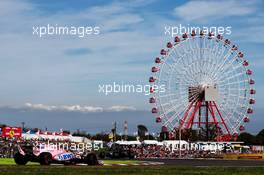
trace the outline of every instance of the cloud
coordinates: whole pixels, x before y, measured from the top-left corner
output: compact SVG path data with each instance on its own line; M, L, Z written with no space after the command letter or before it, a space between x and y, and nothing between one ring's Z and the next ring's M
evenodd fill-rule
M124 111L136 111L136 108L131 106L113 106L109 108L108 107L107 111L113 111L117 112Z
M243 3L235 1L236 0L226 1L228 0L222 1L207 1L201 0L203 1L191 1L182 5L183 6L176 7L174 10L174 14L184 20L189 21L211 21L227 17L236 16L243 16L251 14L255 12L256 10L255 4L256 3L252 2L243 1Z
M55 106L49 106L41 104L35 104L27 103L24 105L28 108L40 110L46 110L51 111L57 109L57 107Z
M104 24L103 28L105 28L109 30L110 28L110 32L112 30L126 28L127 28L129 24L130 25L136 24L141 22L145 20L144 19L138 15L132 14L124 14L120 16L119 15L115 17L104 22Z
M154 10L148 11L150 7L146 8L141 6L145 1L139 0L133 5L126 3L109 2L105 5L69 10L60 9L50 12L36 5L30 0L31 4L20 1L7 1L14 3L10 6L3 5L5 1L0 1L0 21L0 39L2 44L0 48L1 56L0 77L3 83L0 89L0 94L3 103L19 105L26 103L25 99L30 102L39 101L46 104L93 104L93 106L111 106L117 104L123 104L124 100L124 96L110 100L97 94L98 88L98 84L115 81L120 82L124 81L134 83L147 80L149 73L149 68L155 56L168 40L163 34L164 30L164 24L168 24L175 25L175 18L158 13ZM205 18L212 23L216 22L211 19L225 17L225 13L229 14L232 12L220 11L223 7L227 8L242 9L241 14L247 14L254 9L253 5L244 5L249 3L236 3L234 8L234 1L229 2L230 7L226 7L226 3L219 2L206 2L211 8L213 3L217 7L212 10L197 6L200 3L205 6L205 1L196 1L183 4L175 9L175 14L184 19L194 19L201 20ZM57 24L70 24L75 26L94 25L99 25L103 29L100 35L80 39L75 37L49 37L40 39L37 37L32 36L32 26L38 25ZM128 94L126 98L131 100L132 105L138 109L145 106L145 97L134 98L134 94ZM181 8L187 7L191 8L192 3L198 8L190 11L181 11ZM252 30L260 33L254 39L261 41L261 28ZM239 24L247 23L243 16ZM16 6L18 10L13 13L12 6ZM6 8L7 17L1 13ZM73 55L82 59L72 59ZM255 20L263 19L255 16ZM247 37L243 38L253 40L253 38ZM176 6L171 5L171 10ZM188 22L181 19L180 22ZM251 9L248 11L243 9ZM236 31L240 32L240 28ZM256 24L254 20L252 23Z
M103 112L103 108L101 107L86 106L74 105L72 106L58 106L57 108L60 110L66 111L81 112Z
M116 105L118 106L112 106L108 108L99 107L91 106L73 105L66 105L58 106L50 105L38 104L26 103L25 106L26 109L37 110L56 111L81 112L87 113L106 112L115 112L132 111L136 111L136 108L132 106L122 106Z
M33 7L30 3L24 2L22 2L18 0L14 0L12 1L1 1L0 12L0 16L9 15L20 14L18 13L30 11L34 8Z
M3 98L4 103L15 105L23 104L28 101L40 101L46 104L86 104L88 103L97 106L111 106L115 104L122 104L122 100L116 99L109 101L97 96L98 85L105 81L128 81L133 83L137 80L139 75L135 76L135 73L141 75L149 72L149 68L147 64L142 64L135 66L126 63L131 60L139 60L143 58L149 58L151 64L153 56L159 52L160 46L165 43L159 41L161 37L154 34L153 29L148 27L149 23L144 21L143 15L136 12L134 6L138 7L142 1L137 1L132 8L125 3L121 3L111 2L106 5L96 6L88 6L81 9L65 11L61 9L49 13L30 1L32 4L26 4L19 1L15 6L21 6L19 14L15 13L10 13L8 19L4 16L0 15L0 25L5 27L0 28L0 39L2 44L0 48L1 55L0 78L3 82L10 82L0 87L0 94ZM60 36L45 37L41 38L32 35L32 26L45 26L50 24L81 26L100 26L100 35L84 37L84 38ZM91 96L90 101L87 102L87 96ZM2 1L0 1L0 12L2 8ZM74 56L79 59L72 59ZM30 12L26 9L32 9ZM147 29L151 30L149 33Z
M98 6L89 7L84 10L78 12L70 13L65 14L65 12L62 13L60 12L47 18L49 22L50 21L54 21L53 18L57 19L56 22L57 22L59 18L59 22L75 21L75 23L85 23L90 22L88 23L99 25L101 30L101 32L105 33L113 30L126 28L127 29L131 26L135 25L143 21L144 20L141 16L141 15L134 12L133 12L132 8L122 3L109 3L111 4Z

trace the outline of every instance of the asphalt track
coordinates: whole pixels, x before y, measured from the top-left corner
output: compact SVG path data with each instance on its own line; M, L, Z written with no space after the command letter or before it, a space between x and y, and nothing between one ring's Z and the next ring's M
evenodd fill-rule
M202 167L264 167L264 160L233 160L213 159L138 159L142 161L142 163L122 164L108 164L103 166L151 166L149 165L160 166L164 165L173 166L183 166ZM64 165L58 164L51 164L54 166L62 166ZM88 166L85 164L79 164L76 166ZM0 164L0 168L2 166L6 166L6 164ZM16 166L15 164L11 164L11 166Z
M187 166L204 167L215 166L234 167L264 167L264 160L230 160L212 159L147 159L147 161L163 162L165 165L182 166Z

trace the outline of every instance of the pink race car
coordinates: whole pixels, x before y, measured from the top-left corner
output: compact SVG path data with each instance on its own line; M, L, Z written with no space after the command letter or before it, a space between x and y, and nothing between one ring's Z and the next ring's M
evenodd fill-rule
M36 147L32 146L33 145L27 146L22 146L18 145L18 151L14 154L14 159L17 165L26 165L28 161L35 162L39 162L41 166L42 165L49 165L52 163L68 165L74 165L80 163L84 163L88 165L100 165L100 164L95 153L91 152L75 152L62 149L57 149L46 147L41 149L41 145Z

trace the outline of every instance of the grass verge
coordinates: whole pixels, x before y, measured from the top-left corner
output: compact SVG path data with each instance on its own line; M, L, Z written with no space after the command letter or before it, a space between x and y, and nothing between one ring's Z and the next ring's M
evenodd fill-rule
M115 164L132 164L141 162L142 161L134 160L103 160L104 164L108 165ZM0 165L15 165L14 159L12 158L0 158ZM30 162L26 165L38 165L38 163Z

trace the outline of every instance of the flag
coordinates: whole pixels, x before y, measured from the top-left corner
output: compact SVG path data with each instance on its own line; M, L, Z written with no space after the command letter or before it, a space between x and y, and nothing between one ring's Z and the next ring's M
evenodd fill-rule
M110 149L113 144L113 142L108 142L107 145Z

